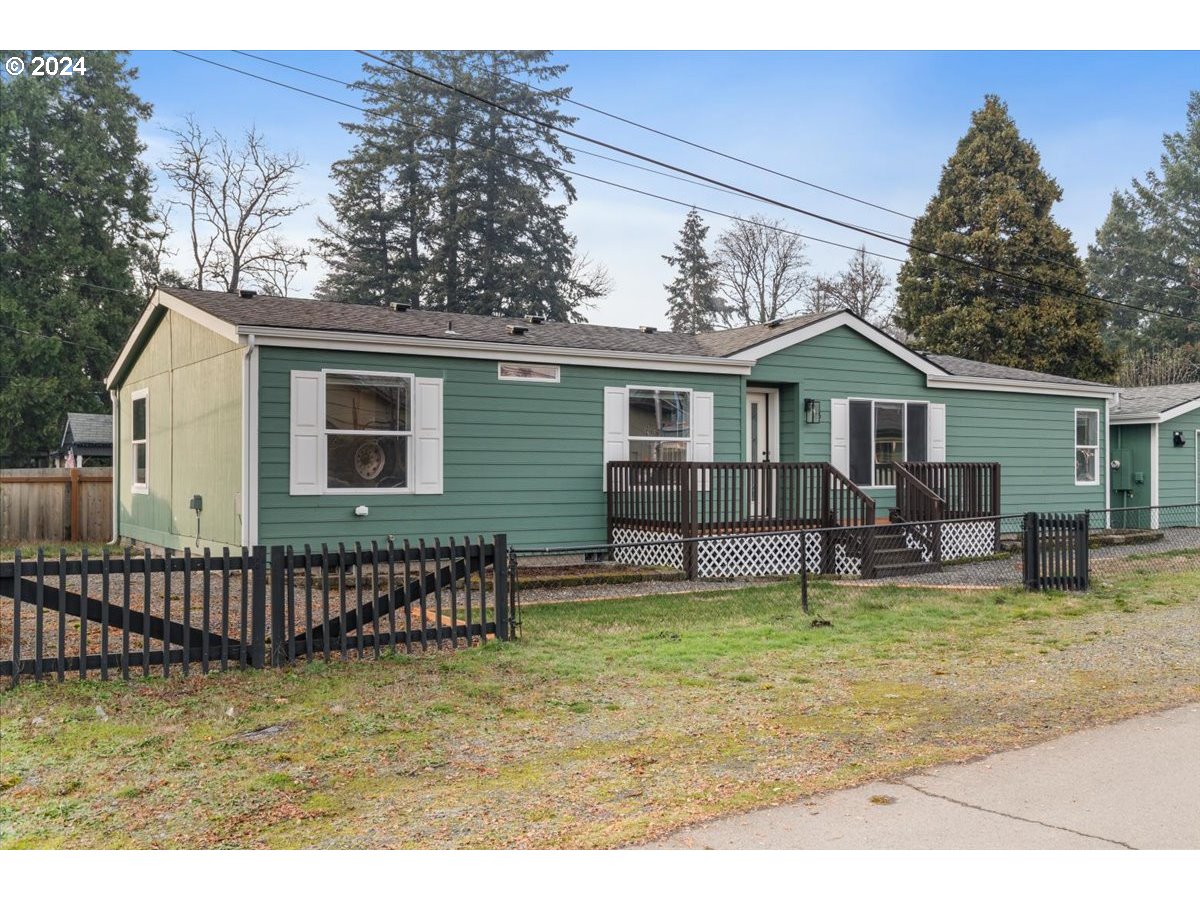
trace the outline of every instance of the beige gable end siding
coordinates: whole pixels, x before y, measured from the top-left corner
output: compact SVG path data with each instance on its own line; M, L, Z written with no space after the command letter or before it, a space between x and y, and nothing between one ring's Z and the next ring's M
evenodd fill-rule
M196 493L204 498L199 532L202 546L238 545L242 522L235 502L241 487L241 386L242 352L239 346L171 311L161 320L139 354L119 392L118 502L118 531L123 538L169 547L195 546L197 522L188 500ZM131 395L141 388L148 389L149 493L132 494Z

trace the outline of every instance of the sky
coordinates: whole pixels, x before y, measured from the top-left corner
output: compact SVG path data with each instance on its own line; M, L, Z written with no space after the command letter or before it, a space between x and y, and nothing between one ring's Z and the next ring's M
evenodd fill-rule
M1044 169L1057 180L1064 194L1053 216L1071 231L1082 255L1107 213L1112 192L1158 165L1163 133L1182 130L1189 91L1200 89L1200 52L1150 52L576 51L555 53L576 100L815 184L913 215L920 213L936 188L941 169L987 93L1004 99L1022 135L1038 146ZM615 290L587 315L593 323L665 326L665 284L673 275L662 255L670 252L690 203L739 216L763 214L809 236L806 250L812 274L834 273L844 265L851 251L818 243L818 238L903 257L903 249L786 210L579 155L573 169L682 201L676 205L578 178L567 226L578 236L579 250L609 268ZM129 62L140 70L136 89L155 109L143 132L148 163L162 159L186 114L233 137L253 125L264 133L272 149L298 152L306 162L297 193L309 203L286 227L285 237L302 242L318 234L317 216L329 218L330 164L345 156L353 142L339 123L358 119L357 111L165 51L136 51ZM733 162L579 108L566 106L579 117L574 130L823 215L907 237L911 221ZM342 86L227 52L208 51L197 55L357 105L361 100ZM357 77L363 58L351 51L263 51L261 55L347 82ZM294 293L308 296L321 277L320 261L314 258ZM711 244L728 221L704 213ZM185 270L188 258L182 252L167 264ZM892 274L899 264L883 262Z

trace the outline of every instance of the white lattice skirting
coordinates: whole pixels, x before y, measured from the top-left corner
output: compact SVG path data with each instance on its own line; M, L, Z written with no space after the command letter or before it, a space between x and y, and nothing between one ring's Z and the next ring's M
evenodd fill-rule
M799 574L805 565L809 572L819 573L825 534L808 532L777 535L716 537L697 542L697 575L702 578L733 578ZM619 547L613 551L614 560L625 564L640 565L683 567L682 544L662 544L645 547ZM618 527L613 534L615 544L676 539L680 534ZM834 548L834 569L837 574L856 576L861 575L861 557L849 555L839 542Z
M654 544L647 546L618 547L612 551L615 562L637 566L662 566L683 569L683 553L681 543L672 544ZM680 533L663 532L641 529L613 528L613 543L618 545L679 539Z
M979 520L947 523L942 526L941 544L943 561L988 556L996 553L996 543L998 522L994 520Z

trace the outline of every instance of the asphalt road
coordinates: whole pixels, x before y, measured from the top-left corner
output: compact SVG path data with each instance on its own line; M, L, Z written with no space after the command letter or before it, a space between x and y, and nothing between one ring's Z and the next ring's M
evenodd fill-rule
M714 849L1200 849L1200 705L1191 705L1080 732L1029 748L996 754L971 763L938 767L892 782L877 782L795 803L730 817L677 832L650 847Z

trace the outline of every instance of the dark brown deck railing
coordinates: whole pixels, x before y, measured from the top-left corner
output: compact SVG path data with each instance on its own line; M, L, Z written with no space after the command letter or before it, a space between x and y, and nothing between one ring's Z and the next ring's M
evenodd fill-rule
M608 463L608 539L611 544L614 529L623 527L674 533L690 537L717 534L761 532L875 523L875 501L829 464L816 462L627 462Z
M897 494L896 507L900 518L906 521L976 518L1000 515L1001 493L1000 463L991 462L909 462L895 465L897 473ZM921 492L912 488L913 481L919 483L943 501L940 509L929 508L927 500ZM908 487L902 490L901 481L906 479Z

